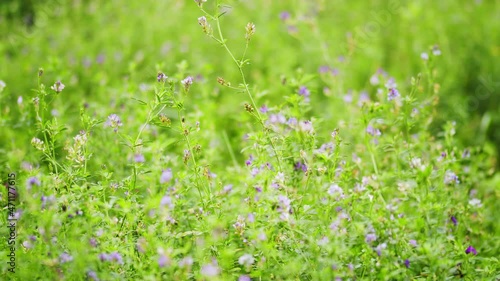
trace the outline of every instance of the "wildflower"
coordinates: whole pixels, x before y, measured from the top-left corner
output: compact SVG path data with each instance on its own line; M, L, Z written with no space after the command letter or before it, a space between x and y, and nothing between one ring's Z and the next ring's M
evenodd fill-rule
M294 168L296 171L303 170L301 171L305 172L307 171L307 167L304 163L300 162L296 162L294 166Z
M187 93L188 92L190 87L193 83L193 78L190 76L187 77L181 81L181 83L184 87L184 89Z
M467 254L471 254L472 253L473 255L477 255L477 253L476 249L472 246L471 245L466 249L465 253Z
M217 276L220 272L220 270L218 266L216 261L215 260L211 262L213 263L203 265L201 269L201 274L207 277L212 277Z
M51 89L55 91L56 93L60 93L65 87L66 86L59 81L57 81L52 87L51 85Z
M365 240L368 243L370 243L376 240L377 238L375 234L374 233L370 233L366 235Z
M378 129L376 129L370 125L369 125L366 130L367 133L372 136L379 136L381 135L381 131Z
M17 100L18 105L21 105L23 101L23 97L21 96L19 96ZM1 93L1 89L0 91Z
M73 257L67 253L66 252L62 253L59 257L60 263L64 263L71 262L73 259Z
M324 246L328 244L329 242L329 241L328 237L324 236L317 242L318 246Z
M173 202L171 197L167 195L166 195L164 196L163 196L160 202L160 206L162 207L167 206L170 208L173 208Z
M236 230L236 232L240 235L242 235L244 231L245 226L246 226L244 218L242 216L238 215L237 221L233 224L233 226Z
M434 56L440 56L441 54L441 50L440 50L438 45L434 45L432 49L432 52Z
M470 200L469 199L469 204L474 207L480 207L482 206L481 201L480 199L474 198Z
M311 121L307 120L305 121L301 121L299 124L300 130L307 133L313 133L314 131L314 129Z
M324 74L330 72L330 70L331 70L329 66L323 65L319 67L318 71L320 74Z
M31 143L33 147L34 147L38 150L43 151L44 149L44 142L41 140L35 137L33 139L32 137Z
M409 242L409 244L415 247L417 246L417 241L413 239L410 239Z
M425 60L426 62L429 58L429 55L425 52L424 51L421 55L421 59Z
M292 213L291 202L291 200L287 197L283 195L279 195L278 198L278 211L284 213L289 212L287 213Z
M93 237L89 239L89 244L92 245L90 246L94 248L97 247L97 240Z
M397 89L395 88L390 88L389 91L388 96L388 100L391 101L395 99L400 96L400 95Z
M145 158L143 154L137 153L139 154L135 154L134 157L134 161L137 163L143 163L145 162Z
M238 279L238 281L251 281L251 278L247 275L241 275Z
M397 86L397 85L394 78L392 77L388 79L385 85L385 87L389 89L392 88L396 88Z
M186 257L179 261L179 267L188 267L192 266L193 262L193 258L192 258L188 256L189 257Z
M341 198L341 199L344 198L343 190L342 189L339 185L335 184L331 184L328 191L328 194L333 195L331 196L335 195L336 199Z
M114 132L116 132L118 131L118 127L120 127L123 125L121 120L118 115L114 114L110 114L112 115L108 116L108 119L106 123L106 126L114 128Z
M451 218L450 219L455 226L459 223L458 222L455 216L451 216Z
M163 73L162 72L158 72L157 77L157 81L159 82L163 82L169 77L167 76Z
M267 113L268 111L268 109L266 105L264 105L259 109L261 113Z
M203 17L199 17L198 20L199 25L201 26L204 33L208 35L210 35L212 33L212 29L205 16L201 16Z
M231 184L227 184L229 185L225 185L223 188L223 191L226 193L228 193L232 191L233 185Z
M254 24L252 23L247 23L246 27L245 30L246 28L246 33L245 37L247 41L251 39L251 38L255 33L256 29Z
M245 254L238 259L238 263L241 265L247 266L251 266L254 262L254 257L250 254Z
M298 91L298 94L304 97L305 101L307 102L309 101L310 93L310 92L306 86L301 86Z
M290 19L290 13L286 11L284 11L280 13L280 16L279 16L282 21L286 21L286 20Z
M171 261L169 257L168 258L165 254L161 254L158 259L158 264L160 268L162 268L166 266L170 265Z
M382 250L386 249L387 248L387 244L386 243L382 243L378 245L375 249L376 253L377 251L378 256L381 256Z
M40 186L41 184L40 180L35 176L28 178L27 183L27 187L28 191L32 189L31 188L35 185Z
M358 106L360 106L360 107L370 102L370 98L367 92L363 91L360 95L358 101Z
M89 279L94 281L98 281L101 280L97 277L97 273L93 271L89 270L86 274Z
M460 182L458 177L454 172L447 170L444 177L444 184L449 185L455 184L459 184Z
M260 232L262 233L259 233L258 238L259 240L264 241L268 238L267 237L265 233L264 232Z
M172 178L173 176L171 168L170 168L163 170L161 175L160 178L160 183L163 184L168 182L173 179Z
M404 264L406 267L407 268L409 268L410 264L410 261L407 259L405 259Z
M245 161L245 165L248 166L250 166L252 164L253 160L254 159L252 155L250 153L249 158Z
M23 247L27 249L32 249L33 247L32 243L29 241L24 241L22 244Z

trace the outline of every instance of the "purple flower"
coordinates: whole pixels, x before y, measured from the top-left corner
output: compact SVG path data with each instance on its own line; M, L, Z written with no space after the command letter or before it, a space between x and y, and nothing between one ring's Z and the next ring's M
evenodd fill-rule
M286 11L284 11L280 13L280 19L283 21L285 21L289 19L290 17L290 13Z
M409 269L410 263L410 262L407 258L404 262L404 263L407 269L408 267Z
M451 218L450 219L455 226L459 223L458 222L455 216L451 216Z
M190 76L187 77L181 81L181 83L184 87L185 91L188 91L190 87L193 83L193 78Z
M227 193L231 192L233 187L233 185L231 184L227 184L229 185L225 185L223 188L224 192Z
M172 209L174 205L173 206L172 198L170 196L166 195L163 197L162 198L160 204L160 206L167 206L171 209Z
M96 272L90 270L88 271L87 272L87 277L91 280L95 281L99 281L100 280L97 276Z
M241 265L247 266L251 266L254 262L255 261L254 257L250 254L244 254L238 259L238 263Z
M372 136L380 136L381 134L380 130L375 128L370 125L369 125L366 130L367 133Z
M388 96L388 100L391 101L395 99L400 96L400 95L397 89L395 88L390 88L389 91Z
M297 171L303 170L301 171L306 172L307 170L307 166L303 163L299 161L300 162L296 162L294 166L294 169Z
M473 246L470 245L466 250L465 253L468 254L472 253L473 255L477 255L477 251L476 250Z
M415 247L417 247L417 241L413 239L411 239L410 241L409 239L409 244Z
M238 279L238 281L251 281L251 278L247 275L241 275Z
M381 256L382 252L382 250L386 249L387 248L387 244L386 243L382 243L378 245L375 249L376 253L377 251L378 256Z
M424 52L422 53L421 54L421 59L426 61L430 58L429 57L428 53Z
M162 72L158 72L157 76L157 80L158 82L162 82L166 80L169 77L167 76L163 73Z
M250 154L248 159L245 161L245 165L248 166L250 166L252 163L254 159L252 155Z
M263 113L267 113L268 111L268 107L265 105L263 105L260 109L261 112Z
M323 65L324 66L320 66L318 70L319 73L324 74L330 71L331 70L329 66Z
M459 184L460 182L458 177L454 172L447 170L444 177L444 182L446 185Z
M62 253L59 257L60 263L64 263L71 262L73 259L73 257L67 253L66 252Z
M143 154L137 153L139 154L135 154L134 157L134 161L137 163L143 163L145 162L145 158Z
M168 265L170 265L170 260L166 255L162 254L161 254L158 259L158 264L160 268L162 268Z
M220 273L220 269L218 266L216 261L214 261L210 264L205 264L207 265L202 266L201 270L201 274L205 276L210 277L216 276Z
M365 240L368 243L370 243L376 240L377 238L376 239L376 234L372 233L370 233L366 235Z
M35 176L28 178L27 183L27 189L30 190L31 190L31 188L35 185L40 186L41 184L40 180L36 177Z
M310 93L310 92L307 88L306 86L301 86L298 91L298 94L304 97L306 102L309 101Z
M123 264L123 260L121 254L117 252L114 252L110 254L111 261L114 261L120 264Z
M106 126L114 128L115 133L116 132L118 131L118 127L120 127L123 125L121 119L115 114L111 114L108 118L107 122L106 123L105 122Z
M187 257L183 258L183 259L179 261L179 267L190 267L193 263L193 258L189 257Z
M59 81L57 81L52 87L51 85L51 89L55 91L56 93L60 93L65 87L66 86Z
M160 179L160 183L163 184L169 182L172 178L173 177L171 168L169 168L164 170L163 169Z

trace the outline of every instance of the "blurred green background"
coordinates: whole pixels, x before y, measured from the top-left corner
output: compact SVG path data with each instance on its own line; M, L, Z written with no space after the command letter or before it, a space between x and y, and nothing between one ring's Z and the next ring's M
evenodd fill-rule
M269 102L280 100L285 91L281 84L282 75L288 75L300 68L305 73L317 73L319 66L328 65L338 69L338 86L331 94L341 96L351 89L360 91L369 87L370 76L379 68L383 68L401 84L409 84L409 78L424 70L424 62L419 55L437 44L443 54L433 61L440 96L439 119L434 121L434 128L440 128L446 120L457 120L459 136L464 145L486 144L493 149L500 147L500 16L499 1L433 1L429 0L413 1L381 0L363 1L316 0L312 1L227 1L228 7L222 23L228 38L229 46L239 53L243 50L246 22L254 22L257 30L247 54L252 63L246 70L251 84L258 91L268 91L266 98ZM213 126L230 128L236 111L241 111L242 97L227 89L221 89L213 77L222 76L235 84L241 80L232 62L220 47L201 32L196 19L202 15L194 1L106 1L84 0L62 1L2 0L0 6L0 78L8 85L0 96L3 126L15 127L21 117L19 111L12 109L21 95L26 104L34 95L39 67L44 67L44 83L50 84L59 79L66 85L64 101L56 105L62 115L75 117L67 122L78 122L78 110L84 104L97 108L117 103L141 93L141 87L154 81L158 69L168 74L177 70L179 62L186 61L191 75L208 78L207 85L199 95L208 99L193 98L189 106L207 108L205 118L215 120ZM310 85L317 99L321 99L322 83ZM321 116L329 108L317 107L312 112ZM208 0L204 7L213 10L213 0Z

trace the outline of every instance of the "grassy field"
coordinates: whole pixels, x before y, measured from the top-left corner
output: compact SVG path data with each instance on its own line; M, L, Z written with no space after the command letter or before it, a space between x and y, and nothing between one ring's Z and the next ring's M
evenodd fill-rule
M221 0L157 1L26 1L5 0L0 5L0 168L3 187L0 197L2 205L0 280L456 280L500 280L500 182L499 165L500 129L500 4L496 1L431 1L375 0L368 3L336 0L250 1Z

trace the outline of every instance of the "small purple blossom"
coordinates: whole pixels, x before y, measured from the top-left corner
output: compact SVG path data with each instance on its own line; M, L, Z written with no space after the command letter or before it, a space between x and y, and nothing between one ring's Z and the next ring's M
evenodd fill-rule
M229 185L225 185L223 188L223 191L226 193L228 193L232 191L233 185L231 184L227 184Z
M160 178L160 183L163 184L168 182L172 180L173 176L171 168L170 168L163 170L161 175Z
M331 71L331 68L330 67L326 65L323 65L318 68L318 72L321 74L323 74L327 73Z
M238 281L251 281L251 278L247 275L241 275L238 279Z
M190 256L184 258L179 261L179 267L188 267L192 266L193 262L194 262L192 257L191 259L191 257L188 257Z
M73 259L73 257L69 254L65 252L63 253L59 256L60 263L64 263L71 262Z
M252 155L250 154L248 159L245 161L245 165L248 166L250 166L253 162L254 159Z
M429 60L429 57L428 53L424 52L423 53L422 52L420 56L421 58L421 59L425 61Z
M410 267L410 263L409 259L405 259L404 264L406 268L409 268Z
M288 11L284 11L282 12L281 12L279 16L282 21L286 21L287 20L291 18L289 17L291 17L289 12Z
M409 239L409 244L413 246L413 247L417 247L417 241L413 239L411 239L410 241Z
M382 243L378 245L375 249L375 252L376 250L378 256L381 256L382 252L382 250L386 249L387 248L387 244L386 243Z
M247 266L251 266L254 262L255 261L254 257L250 254L244 254L238 259L238 263L241 265Z
M158 82L162 82L166 80L169 77L167 76L163 73L162 72L158 72L157 76L157 80Z
M31 188L35 185L40 186L41 184L40 179L39 181L38 177L34 176L29 178L28 177L27 183L27 187L28 191L32 189Z
M301 171L305 172L307 171L307 166L302 162L299 161L295 163L294 168L297 171L303 170Z
M310 92L306 86L301 86L298 91L298 94L304 97L306 102L310 101L309 100L310 94Z
M166 266L170 265L171 261L169 257L168 258L165 254L161 254L158 259L158 265L161 269L162 268Z
M89 279L90 280L97 281L101 280L98 277L96 272L89 270L86 274Z
M66 86L59 81L57 81L52 87L51 85L51 89L55 91L56 93L60 93L65 87Z
M267 113L268 111L268 107L266 105L262 105L264 106L261 106L259 110L260 110L261 113Z
M377 238L375 233L370 233L366 235L365 240L368 243L370 243L376 240Z
M476 249L472 246L471 245L466 249L465 253L467 254L471 254L472 253L473 255L477 255L477 253Z
M447 170L444 177L444 183L447 185L459 184L460 182L458 177L454 172Z
M106 123L106 126L114 128L115 133L116 132L118 131L118 127L120 127L123 125L121 120L118 115L114 114L110 114L112 115L108 116L108 119Z
M366 130L367 133L372 136L379 136L381 135L381 131L380 130L375 128L370 125L369 125Z
M220 269L216 261L211 262L213 263L203 265L201 269L201 274L207 277L213 277L219 275L220 271Z
M458 222L455 216L451 216L451 218L450 219L455 226L459 223Z
M391 101L395 99L400 96L399 91L395 88L390 88L388 94L388 100Z
M143 154L138 153L134 155L134 161L137 163L143 163L145 162L145 158Z
M186 92L188 91L190 87L193 83L193 78L190 76L187 77L181 81L182 86L183 85Z

